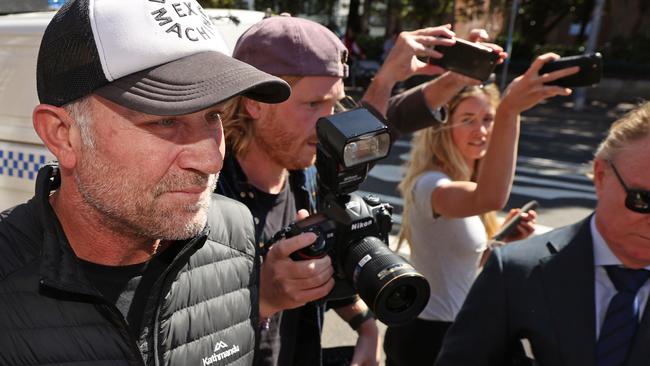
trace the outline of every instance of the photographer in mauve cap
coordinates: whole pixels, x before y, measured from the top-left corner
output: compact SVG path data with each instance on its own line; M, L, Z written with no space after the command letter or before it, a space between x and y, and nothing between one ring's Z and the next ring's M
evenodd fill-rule
M324 26L308 20L286 16L267 18L253 26L240 37L233 54L236 58L287 81L292 87L292 94L287 101L274 106L245 97L233 99L225 108L224 119L225 136L228 149L217 192L245 203L254 216L256 241L260 247L278 231L292 222L314 212L316 205L316 174L314 166L317 140L315 126L318 118L332 114L337 104L344 96L343 79L348 76L347 50L338 38ZM262 325L260 350L256 357L256 365L321 365L323 360L319 337L322 329L324 306L313 301L323 298L334 287L333 270L330 257L293 262L289 254L310 244L315 240L314 234L306 233L275 243L262 260L260 283L260 317L269 319ZM367 90L362 102L386 114L393 85L416 73L442 73L444 69L419 61L415 56L440 57L430 46L454 43L453 33L445 26L401 33L393 50ZM379 357L378 332L373 315L357 297L328 304L359 333L351 365L376 365ZM399 119L398 124L389 126L393 133L408 132L440 122L426 105L422 92L418 90L399 100L393 110L398 111L413 102L426 110L427 117L411 124L407 119ZM437 110L444 100L430 108Z
M223 163L224 145L221 115L223 103L240 94L267 104L285 101L290 91L286 82L225 55L225 45L197 2L190 0L181 5L155 1L73 0L66 3L54 17L43 35L37 66L37 88L41 103L33 111L34 129L59 162L47 164L38 173L35 198L0 214L0 365L72 364L95 365L169 365L252 364L258 329L258 269L255 256L253 220L248 210L237 202L212 194Z

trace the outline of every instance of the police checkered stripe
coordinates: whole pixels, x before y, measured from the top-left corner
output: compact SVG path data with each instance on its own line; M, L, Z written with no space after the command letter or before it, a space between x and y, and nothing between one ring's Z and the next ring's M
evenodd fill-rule
M0 176L5 176L33 180L36 178L37 173L41 166L45 164L47 160L47 156L43 154L29 153L11 150L0 149Z

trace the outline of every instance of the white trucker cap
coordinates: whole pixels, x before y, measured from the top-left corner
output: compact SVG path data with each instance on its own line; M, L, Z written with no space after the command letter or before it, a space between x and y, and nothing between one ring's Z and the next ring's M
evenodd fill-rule
M37 65L37 89L41 103L61 106L91 93L95 93L125 107L148 114L163 115L176 115L192 113L209 107L240 94L265 103L277 103L288 99L290 89L286 82L229 56L225 43L207 15L195 0L172 2L161 0L70 0L58 11L46 29L40 47Z

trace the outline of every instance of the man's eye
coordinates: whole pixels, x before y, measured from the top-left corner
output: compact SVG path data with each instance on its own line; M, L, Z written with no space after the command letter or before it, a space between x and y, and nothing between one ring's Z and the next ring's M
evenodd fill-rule
M156 123L158 126L165 127L171 127L175 125L176 123L176 121L172 119L162 119L164 120L160 120Z

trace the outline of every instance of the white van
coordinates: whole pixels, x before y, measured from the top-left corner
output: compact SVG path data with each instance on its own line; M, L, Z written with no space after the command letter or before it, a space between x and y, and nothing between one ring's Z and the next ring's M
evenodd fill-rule
M38 101L36 90L36 61L42 35L54 12L35 12L0 16L0 211L27 200L33 196L35 177L40 166L54 157L42 144L32 126L32 112ZM205 9L226 42L232 52L238 37L253 24L265 17L263 12L245 10L225 9Z

